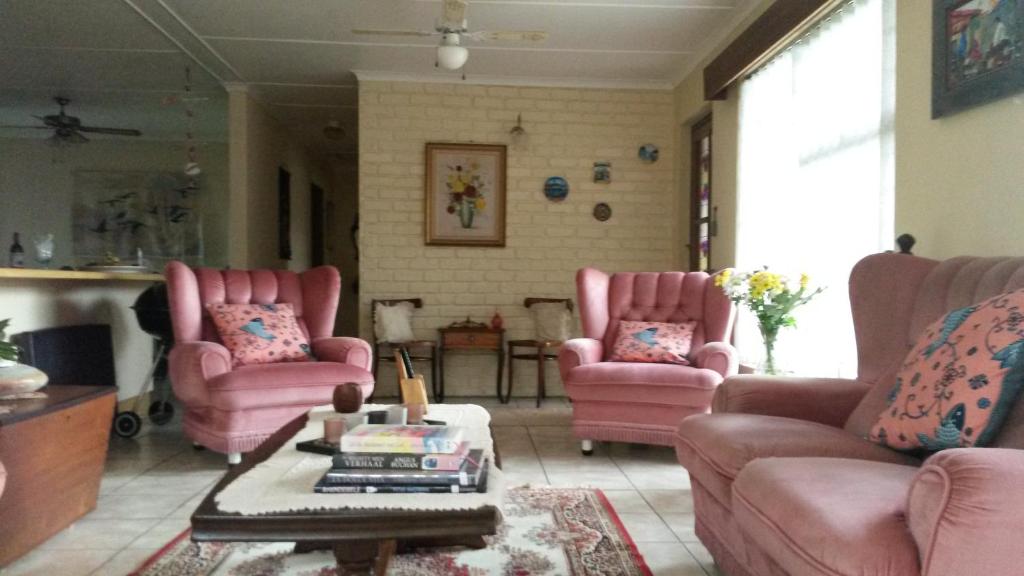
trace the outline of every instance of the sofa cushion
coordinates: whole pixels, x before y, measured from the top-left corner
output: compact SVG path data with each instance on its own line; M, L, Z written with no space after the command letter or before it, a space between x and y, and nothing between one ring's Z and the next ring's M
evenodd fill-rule
M759 458L778 457L835 457L913 465L918 465L919 461L911 456L890 450L848 433L842 429L814 422L782 417L725 413L693 416L682 421L678 429L676 446L677 456L681 464L717 498L726 505L731 499L731 483L749 463Z
M888 405L881 413L871 431L872 440L896 449L934 451L958 447L986 446L991 442L1015 402L1024 383L1024 313L1024 289L953 311L926 328L903 363L888 398Z
M283 303L273 304L236 304L210 303L207 308L221 340L230 352L233 366L282 362L306 362L313 359L309 343L299 326L291 304Z
M233 411L264 407L311 406L331 403L334 388L342 383L355 382L362 386L365 396L372 392L374 379L371 372L352 365L332 362L313 362L309 363L287 363L244 366L210 379L207 383L211 406L220 410Z
M636 321L620 321L617 334L608 360L614 362L666 363L688 365L687 356L690 352L696 321L677 323L644 322Z
M906 497L917 470L914 466L831 458L768 458L747 465L732 486L733 513L744 535L775 561L787 574L833 576L914 576L920 573L917 547L905 521Z

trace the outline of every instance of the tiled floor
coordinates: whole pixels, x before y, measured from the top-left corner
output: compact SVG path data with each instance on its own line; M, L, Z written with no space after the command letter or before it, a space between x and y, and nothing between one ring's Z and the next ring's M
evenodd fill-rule
M500 405L491 398L453 398L449 401L483 404L492 414L494 430L509 485L591 486L603 489L656 576L718 576L707 552L693 534L694 517L688 477L669 448L616 444L597 444L593 457L582 456L569 428L570 404L560 399L549 399L539 411L531 399L514 400L508 405ZM226 468L223 455L193 449L175 422L163 427L148 426L133 440L112 439L97 509L0 573L5 576L38 575L83 575L124 576L187 527L189 516Z

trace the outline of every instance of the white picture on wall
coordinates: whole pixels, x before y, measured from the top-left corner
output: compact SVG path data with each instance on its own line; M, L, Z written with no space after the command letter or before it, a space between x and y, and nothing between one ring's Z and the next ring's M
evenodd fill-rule
M73 175L73 251L78 264L106 263L108 254L115 256L127 264L135 264L139 248L148 261L182 260L192 264L201 264L203 259L203 244L198 185L183 174L166 172L110 171L77 170Z

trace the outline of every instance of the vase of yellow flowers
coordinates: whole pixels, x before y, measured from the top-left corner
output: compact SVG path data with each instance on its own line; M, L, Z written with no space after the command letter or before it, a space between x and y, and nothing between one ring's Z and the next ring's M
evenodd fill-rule
M778 373L774 355L776 342L781 328L797 326L793 311L798 307L807 303L824 289L823 288L809 289L809 275L803 274L795 285L787 277L764 269L746 273L735 273L730 270L724 270L715 277L715 283L734 303L744 305L755 315L765 348L763 372L774 375Z

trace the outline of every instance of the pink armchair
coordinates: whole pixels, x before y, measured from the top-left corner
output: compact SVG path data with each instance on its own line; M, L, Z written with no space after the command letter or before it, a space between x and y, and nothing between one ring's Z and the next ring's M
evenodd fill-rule
M857 379L737 376L727 379L716 391L712 414L689 417L679 425L676 452L691 478L697 534L724 572L732 576L838 575L947 576L966 574L1019 574L1024 555L1017 543L1024 528L1024 407L1024 401L1017 401L992 447L943 451L925 460L866 441L865 436L884 406L900 363L924 327L947 312L1024 285L1024 259L959 257L941 262L902 254L877 254L862 259L851 272L849 291L858 351Z
M348 381L360 384L366 398L373 392L374 380L371 371L371 348L367 342L355 338L331 337L339 300L340 276L335 267L323 266L301 273L279 270L217 270L206 268L191 269L181 262L171 262L165 267L175 343L169 357L170 376L175 394L185 407L183 424L186 435L197 444L228 455L229 463L240 462L240 453L251 451L285 423L314 406L329 403L335 386ZM309 339L317 362L251 365L232 369L229 352L222 344L206 309L208 303L291 303L300 327Z
M559 361L561 376L573 408L573 432L581 440L584 454L592 453L592 440L640 443L673 446L679 421L689 415L708 412L716 387L724 378L737 372L738 361L735 349L729 344L735 313L734 306L705 272L619 273L611 276L593 268L578 270L576 280L584 337L567 341L560 350ZM607 362L621 320L668 322L697 321L689 366L668 364Z

